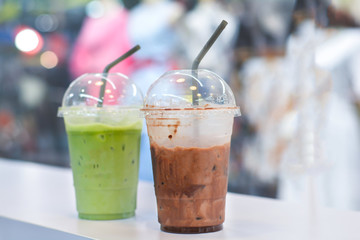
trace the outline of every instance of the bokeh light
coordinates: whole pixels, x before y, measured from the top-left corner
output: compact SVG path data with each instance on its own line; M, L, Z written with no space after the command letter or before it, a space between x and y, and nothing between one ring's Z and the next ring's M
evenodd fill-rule
M48 69L51 69L57 66L58 62L58 58L56 54L54 52L50 51L45 51L45 52L41 54L40 58L40 62L42 66Z
M99 86L103 85L103 82L102 81L98 81L94 84L97 86Z
M29 28L24 28L18 32L15 37L15 45L17 49L23 52L30 54L34 54L38 53L41 49L43 45L43 40L41 36L36 30Z
M35 20L35 25L38 30L42 32L50 32L54 31L58 28L59 24L59 22L57 18L53 15L47 14L42 14L38 16L37 16Z
M99 18L103 16L105 11L104 6L102 2L97 0L94 0L90 2L86 5L86 13L88 17L93 18Z

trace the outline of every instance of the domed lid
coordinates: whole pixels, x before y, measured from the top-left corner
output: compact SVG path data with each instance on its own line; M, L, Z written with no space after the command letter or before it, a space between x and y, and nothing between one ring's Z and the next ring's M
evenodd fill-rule
M102 73L91 73L82 75L71 83L64 95L62 103L62 107L59 108L58 115L60 117L71 115L92 116L97 115L99 111L104 112L117 113L125 110L128 111L139 110L143 105L143 95L140 89L125 75L118 73L110 73L106 74ZM100 96L103 88L104 96Z
M145 113L147 115L165 110L171 111L182 110L227 110L232 112L236 116L240 116L240 109L236 105L235 99L232 90L223 79L213 72L203 69L197 70L180 70L170 71L161 76L158 80L153 83L149 89L145 98L144 108L142 109Z

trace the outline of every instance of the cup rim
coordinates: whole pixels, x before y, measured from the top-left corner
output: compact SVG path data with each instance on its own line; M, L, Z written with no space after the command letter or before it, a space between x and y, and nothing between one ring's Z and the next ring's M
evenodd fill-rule
M73 116L92 117L99 116L99 114L103 114L104 113L112 115L122 115L122 114L131 112L138 113L139 113L140 116L140 110L141 106L120 106L116 105L118 106L104 106L100 108L101 107L91 106L82 106L84 107L79 106L63 107L59 107L58 110L57 116L60 117Z
M228 106L224 107L197 107L175 108L168 108L150 107L146 107L139 109L142 115L146 117L152 115L156 116L163 115L188 115L192 116L199 115L214 114L217 112L222 112L222 113L226 112L230 113L234 115L234 117L238 117L242 115L241 114L240 107L236 106Z

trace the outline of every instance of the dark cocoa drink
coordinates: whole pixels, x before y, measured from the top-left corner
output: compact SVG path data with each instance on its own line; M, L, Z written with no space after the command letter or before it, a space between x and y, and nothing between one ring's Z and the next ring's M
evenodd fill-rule
M193 233L211 232L221 230L225 214L225 199L227 191L230 143L223 145L204 148L188 147L190 148L180 147L169 148L161 147L152 141L151 149L155 190L157 199L158 213L158 220L161 225L161 229L168 232Z

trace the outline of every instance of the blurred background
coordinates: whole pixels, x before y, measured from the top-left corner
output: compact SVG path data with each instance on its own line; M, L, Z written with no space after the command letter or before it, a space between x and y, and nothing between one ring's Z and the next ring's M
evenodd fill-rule
M145 93L150 85L167 70L185 68L190 68L192 61L223 18L230 23L200 65L217 73L230 84L243 115L235 120L230 160L229 191L246 194L288 200L295 200L310 188L319 203L326 206L360 211L360 131L359 127L360 79L360 1L354 0L103 0L0 0L0 157L42 163L69 168L69 156L63 119L57 117L57 110L61 103L64 92L72 81L84 73L101 72L106 65L136 44L140 44L143 49L111 70L121 72L131 77ZM151 162L148 140L144 129L141 152L140 179L152 181Z

